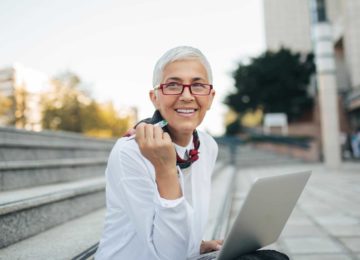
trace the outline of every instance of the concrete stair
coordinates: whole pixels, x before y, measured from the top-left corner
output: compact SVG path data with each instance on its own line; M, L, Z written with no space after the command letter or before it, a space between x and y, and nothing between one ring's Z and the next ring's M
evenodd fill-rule
M2 192L0 199L0 215L1 219L0 232L0 244L3 248L16 242L74 218L78 217L91 212L104 206L104 177L95 178L62 184L56 184L19 190Z
M82 257L76 258L75 257L81 254L85 249L92 248L97 244L101 235L103 225L103 221L105 213L105 209L101 209L91 213L69 221L57 226L14 244L0 250L0 259L34 259L38 260L47 259L55 260L74 259L87 259L83 254Z
M10 252L16 252L25 256L29 248L21 246L30 244L39 236L53 229L59 229L59 234L49 240L49 244L66 234L61 234L61 226L66 225L78 218L77 226L79 226L82 218L86 218L105 206L105 198L104 194L105 186L104 173L109 152L114 144L114 140L104 140L86 137L81 135L59 132L51 132L47 131L38 133L10 128L0 128L0 249L0 259L23 259L14 255L10 257ZM85 240L79 248L75 240L69 239L67 246L60 250L77 253L69 257L63 255L44 257L37 257L32 259L69 259L90 246L93 241L98 241L99 233L95 237L85 236L86 231L82 239ZM103 215L96 214L98 223L102 223ZM91 230L92 226L82 227ZM69 249L76 246L77 250Z
M40 132L36 132L24 131L19 129L9 128L0 128L0 162L5 162L29 160L57 159L62 158L84 158L107 157L110 150L114 144L114 140L106 140L91 138L72 133L46 131Z
M98 176L104 169L104 165L106 165L107 159L106 157L101 157L99 158L72 158L66 159L62 158L58 159L23 161L0 162L0 177L1 181L0 186L0 191L10 190L30 187L68 181L76 180Z
M229 149L228 147L222 146L221 151L221 158L224 160L230 160L231 156L234 156L236 165L238 168L261 167L265 165L278 165L291 164L301 162L301 160L290 156L281 155L267 151L256 148L250 145L238 145L234 151Z

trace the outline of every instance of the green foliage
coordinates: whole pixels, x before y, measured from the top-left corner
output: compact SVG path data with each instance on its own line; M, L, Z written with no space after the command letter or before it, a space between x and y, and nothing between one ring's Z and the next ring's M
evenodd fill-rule
M225 133L226 136L230 136L237 135L237 134L241 133L242 129L242 126L241 126L239 118L237 118L237 119L226 126Z
M84 96L79 86L80 80L75 74L69 73L59 75L52 80L53 89L50 92L43 95L41 99L43 111L42 125L45 129L70 131L75 132L83 132L81 112L87 105L80 101L82 96Z
M11 124L12 122L10 121L15 119L15 116L12 120L12 118L10 115L12 114L12 110L14 106L13 103L14 103L13 98L14 100L14 96L7 96L3 95L0 91L0 121L4 121L2 122L6 124Z
M308 54L303 60L299 53L292 54L289 49L282 49L277 52L272 52L268 51L258 57L253 59L249 65L240 64L233 74L236 91L228 95L225 99L225 103L234 110L240 113L252 112L261 107L265 113L269 113L282 112L287 114L289 120L297 119L305 110L311 108L314 100L308 95L307 88L309 84L311 74L315 73L315 66L313 60L313 54Z
M123 135L130 126L130 117L122 118L118 116L117 112L112 103L100 104L90 97L82 88L81 80L74 73L67 73L57 76L53 81L53 89L43 95L41 100L43 110L42 125L45 129L69 131L82 133L93 136L110 137L117 137Z
M19 87L14 89L13 94L6 96L0 93L0 117L2 117L2 121L7 125L14 125L17 127L24 128L29 121L29 116L27 112L28 108L27 106L27 102L29 98L29 94L24 87Z

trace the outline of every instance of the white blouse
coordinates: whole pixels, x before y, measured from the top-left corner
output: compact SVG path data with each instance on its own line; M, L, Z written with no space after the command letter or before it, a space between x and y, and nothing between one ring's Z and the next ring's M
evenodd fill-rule
M125 137L118 140L110 155L106 171L106 198L107 208L104 229L95 258L100 259L152 260L167 259L171 260L184 259L199 255L200 246L208 216L211 180L211 175L214 168L218 150L217 145L213 138L204 132L198 131L200 142L199 159L188 168L182 171L178 168L183 197L175 200L168 200L160 197L155 180L155 173L153 165L145 158L141 154L136 142Z

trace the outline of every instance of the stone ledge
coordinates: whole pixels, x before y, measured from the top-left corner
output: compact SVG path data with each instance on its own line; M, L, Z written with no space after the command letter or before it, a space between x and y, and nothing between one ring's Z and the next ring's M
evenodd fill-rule
M6 259L49 259L54 260L67 259L71 259L99 241L101 235L105 213L105 209L101 209L90 214L72 220L34 236L9 246L0 250L0 255Z
M319 162L320 160L320 150L319 145L316 141L312 141L311 143L310 141L310 148L306 149L295 147L290 146L285 144L267 143L257 143L253 146L259 149L263 149L267 151L276 153L280 155L286 155L303 160L307 162Z
M101 165L107 163L107 157L100 158L82 158L60 159L56 159L38 160L32 161L28 160L20 161L14 161L0 162L0 170L8 170L23 169L46 168L58 168L70 166L93 165Z
M102 142L107 142L112 143L117 140L113 139L109 139L99 138L84 136L83 134L71 132L60 131L56 131L44 130L40 132L31 131L23 129L20 129L12 127L0 127L0 136L13 135L18 135L22 136L27 135L31 137L32 136L48 138L49 138L50 141L53 137L58 138L62 140L66 139L79 140L84 140Z
M71 198L93 192L102 191L105 189L105 181L103 177L99 177L101 178L96 178L74 182L62 184L49 185L26 189L12 191L2 192L0 194L0 216L22 210L37 207L41 205L47 204L62 200Z
M92 164L76 165L71 165L58 167L58 166L53 167L37 168L13 169L0 171L0 192L3 191L17 190L22 189L58 183L67 183L71 181L75 181L104 176L106 165L105 161L103 164L91 165Z
M115 142L113 141L110 142L106 141L100 141L86 140L86 142L78 142L75 140L52 140L54 141L48 140L25 140L9 138L0 139L0 147L5 147L24 148L28 147L33 148L46 148L69 149L75 149L79 150L84 149L91 149L98 150L111 149Z
M37 207L29 208L6 214L1 216L0 227L0 248L8 246L26 238L40 233L53 227L78 217L88 214L93 211L104 207L105 203L104 190L94 191L95 192L84 193L78 196L70 197L50 203L43 204ZM45 244L52 246L52 239Z

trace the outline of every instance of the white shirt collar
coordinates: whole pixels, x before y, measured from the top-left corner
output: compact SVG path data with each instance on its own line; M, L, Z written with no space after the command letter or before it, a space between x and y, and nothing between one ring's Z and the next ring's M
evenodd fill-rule
M189 152L192 148L193 150L193 136L191 136L190 142L185 147L183 146L178 145L175 143L174 143L177 154L179 155L181 159L187 159L188 157L188 150Z

